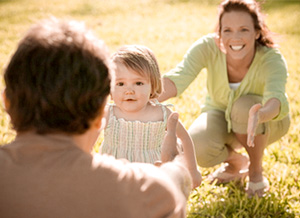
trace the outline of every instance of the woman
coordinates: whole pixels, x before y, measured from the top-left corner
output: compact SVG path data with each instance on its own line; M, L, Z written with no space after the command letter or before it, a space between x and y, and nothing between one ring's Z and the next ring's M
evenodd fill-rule
M205 36L201 38L193 44L184 57L183 61L178 64L173 70L164 75L163 81L164 85L164 91L158 100L162 101L181 94L196 77L203 68L207 68L207 96L201 114L190 127L189 131L194 142L198 164L202 167L211 167L224 162L226 163L209 176L210 181L217 180L218 184L244 178L248 174L250 179L245 190L251 196L255 194L261 196L269 187L268 179L263 176L262 160L265 147L279 139L287 133L290 123L289 114L289 107L285 91L287 76L287 69L285 59L276 48L270 32L264 22L258 3L253 0L226 0L219 5L219 19L216 33ZM235 151L236 144L241 144L247 151L249 158Z

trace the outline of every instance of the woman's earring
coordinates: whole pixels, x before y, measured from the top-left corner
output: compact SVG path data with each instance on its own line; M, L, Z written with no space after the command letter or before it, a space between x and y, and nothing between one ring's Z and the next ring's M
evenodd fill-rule
M260 38L260 32L258 32L256 36L256 40Z

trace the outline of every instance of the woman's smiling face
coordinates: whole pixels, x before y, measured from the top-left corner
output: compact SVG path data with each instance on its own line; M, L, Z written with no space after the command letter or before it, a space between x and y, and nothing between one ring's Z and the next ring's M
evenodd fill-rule
M252 60L255 52L255 41L259 36L259 32L255 30L253 21L251 16L249 13L241 11L233 11L229 12L225 12L221 20L221 27L220 31L221 41L225 50L226 54L230 59L237 60L248 60L248 58Z

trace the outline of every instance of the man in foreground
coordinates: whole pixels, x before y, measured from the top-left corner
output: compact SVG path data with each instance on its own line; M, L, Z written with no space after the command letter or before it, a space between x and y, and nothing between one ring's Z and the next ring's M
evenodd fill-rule
M110 91L111 77L113 81L113 72L105 45L80 23L73 21L65 22L54 19L49 19L33 26L20 42L5 71L5 78L6 88L3 96L6 109L11 118L12 124L17 133L15 141L0 148L0 216L8 218L13 217L33 218L86 217L131 217L185 217L186 200L191 186L190 176L179 154L172 162L164 163L159 167L148 164L130 163L124 160L117 160L110 156L104 155L92 155L91 150L101 130L104 107ZM163 146L175 146L175 132L178 115L173 113L168 122L167 140Z

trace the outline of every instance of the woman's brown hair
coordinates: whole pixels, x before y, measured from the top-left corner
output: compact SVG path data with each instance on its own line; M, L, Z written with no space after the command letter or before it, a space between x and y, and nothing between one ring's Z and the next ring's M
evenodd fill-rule
M259 32L260 36L256 40L257 44L258 44L269 47L275 47L276 45L273 38L272 37L273 33L269 30L265 23L264 18L265 17L261 10L259 3L254 0L225 0L219 5L219 9L218 24L216 30L219 37L220 39L221 31L221 21L224 14L233 11L240 11L244 12L249 13L252 18L254 25L255 30Z

